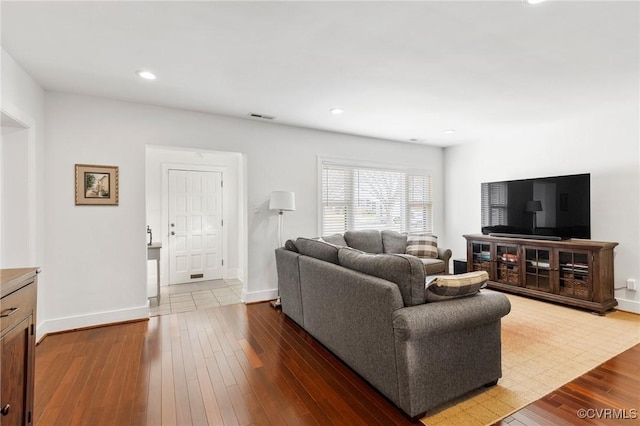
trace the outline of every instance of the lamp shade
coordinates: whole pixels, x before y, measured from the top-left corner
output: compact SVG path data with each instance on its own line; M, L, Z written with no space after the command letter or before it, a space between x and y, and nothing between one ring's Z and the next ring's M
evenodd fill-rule
M271 193L269 207L270 210L289 211L295 211L295 193L286 191L273 191Z
M536 212L544 210L542 208L541 201L537 200L532 200L534 201L528 201L526 202L525 211L528 212Z

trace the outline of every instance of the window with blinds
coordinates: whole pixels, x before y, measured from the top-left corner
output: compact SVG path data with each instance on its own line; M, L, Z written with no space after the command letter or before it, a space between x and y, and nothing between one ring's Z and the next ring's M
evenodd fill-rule
M492 183L481 183L481 212L482 216L481 221L482 226L508 225L507 206L508 193L507 186L507 182L496 182Z
M322 235L342 233L348 230L377 229L394 230L400 232L433 232L432 180L429 174L411 173L399 171L322 163L322 212Z

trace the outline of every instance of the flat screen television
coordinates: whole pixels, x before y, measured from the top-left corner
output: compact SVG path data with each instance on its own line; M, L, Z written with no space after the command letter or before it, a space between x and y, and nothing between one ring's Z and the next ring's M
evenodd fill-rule
M481 214L482 234L556 240L573 238L590 239L590 174L572 175L481 183Z

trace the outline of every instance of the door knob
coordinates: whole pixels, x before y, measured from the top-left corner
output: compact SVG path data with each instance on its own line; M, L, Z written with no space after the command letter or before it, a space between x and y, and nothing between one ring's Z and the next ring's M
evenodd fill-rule
M173 223L170 224L171 227L175 227L175 224Z
M4 416L8 415L10 410L10 404L6 404L1 410L0 408L0 413Z
M172 230L170 234L172 235L175 235L175 232L173 231Z

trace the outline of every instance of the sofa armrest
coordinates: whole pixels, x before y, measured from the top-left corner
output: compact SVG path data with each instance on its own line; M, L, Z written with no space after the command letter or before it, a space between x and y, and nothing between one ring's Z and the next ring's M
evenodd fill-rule
M452 252L450 249L446 249L438 247L437 249L438 251L438 258L444 261L445 265L445 269L444 274L449 274L450 269L449 265L450 261L450 259L452 256Z
M483 291L477 295L400 309L394 312L394 331L397 360L400 405L409 416L415 416L483 385L494 382L502 376L501 365L501 318L510 311L510 302L503 294Z
M476 295L438 302L403 308L394 312L393 319L393 325L396 338L402 341L421 339L434 334L442 334L475 327L483 324L499 320L510 312L511 306L506 296L500 293L488 292L482 292Z
M300 254L281 247L275 250L278 284L278 290L281 301L282 312L292 319L301 326L304 326L301 295L301 288L298 262Z

